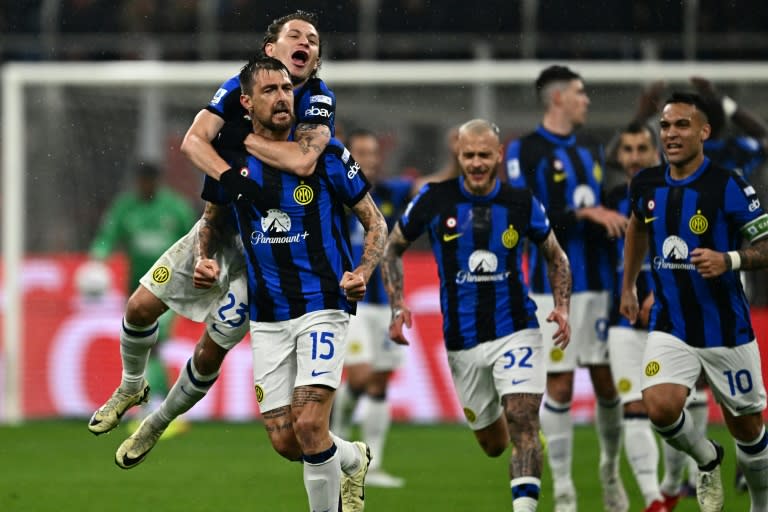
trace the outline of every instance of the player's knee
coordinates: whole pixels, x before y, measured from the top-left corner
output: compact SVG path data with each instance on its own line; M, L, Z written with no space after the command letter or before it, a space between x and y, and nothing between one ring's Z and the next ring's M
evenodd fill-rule
M314 442L322 433L327 431L327 423L316 415L303 414L294 420L293 426L295 434L302 446L307 446L315 444Z
M206 332L197 344L194 355L194 361L195 367L201 374L210 375L218 372L228 351L214 342Z
M296 439L292 432L291 435L281 435L269 436L274 450L282 457L290 461L296 461L300 460L302 456L302 452L296 440Z
M152 325L157 320L164 310L157 307L157 305L146 300L143 295L133 294L129 299L126 306L125 318L128 323L139 326L147 326Z
M481 447L487 456L495 458L500 456L505 453L508 443L507 439L501 439L491 438L489 439L483 439L480 443Z

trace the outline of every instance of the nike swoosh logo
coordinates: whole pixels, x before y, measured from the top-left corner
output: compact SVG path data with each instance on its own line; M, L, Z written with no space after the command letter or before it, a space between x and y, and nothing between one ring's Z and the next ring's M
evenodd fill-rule
M313 369L311 373L311 374L313 377L322 376L320 375L331 373L330 371L318 371Z
M224 333L220 331L216 324L212 324L212 326L213 330L217 332L219 334L223 336L224 335L225 335Z
M658 217L649 217L651 218L646 217L644 220L645 224L651 223L652 222L656 220L657 220Z
M444 234L443 237L443 241L445 242L449 242L463 236L463 233L457 233L453 234Z
M516 385L521 384L530 380L531 379L512 379L511 383L514 385Z
M553 180L555 183L559 183L567 179L567 174L564 172L560 172L562 173L557 173L553 174Z
M147 452L136 458L132 458L125 454L123 455L122 460L122 465L118 464L118 466L122 467L123 469L127 469L139 464L144 460L146 456L149 452Z

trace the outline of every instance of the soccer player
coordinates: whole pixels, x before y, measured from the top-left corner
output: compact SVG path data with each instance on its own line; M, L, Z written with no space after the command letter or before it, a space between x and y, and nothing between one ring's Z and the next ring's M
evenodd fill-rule
M161 170L155 164L140 162L134 167L136 188L118 196L105 214L90 249L90 257L94 260L103 260L118 248L123 248L127 256L129 271L129 292L139 286L141 278L170 245L185 233L195 222L193 211L187 200L161 183ZM160 358L152 351L147 362L147 381L159 397L164 397L168 391L167 372ZM170 313L158 316L156 325L155 342L166 340L169 336L174 316Z
M265 190L260 204L239 199L234 207L248 270L249 311L255 387L266 430L276 451L285 457L303 460L305 486L312 511L334 511L338 510L343 458L354 460L355 469L343 484L343 511L364 510L364 480L370 458L364 443L350 443L332 435L328 428L334 392L341 380L350 313L355 314L355 303L364 297L367 283L382 254L387 233L386 223L367 190L370 186L349 152L334 140L321 156L311 176L301 177L280 171L243 151L228 157L228 161L256 186ZM288 140L293 124L293 87L287 70L279 60L267 57L250 60L240 74L243 106L247 109L256 135L275 140ZM362 256L354 269L344 210L345 206L351 209L366 229Z
M346 382L339 389L335 398L331 429L342 438L348 438L353 414L360 397L364 396L368 399L363 405L363 413L361 426L362 438L371 450L372 460L366 480L367 485L385 487L403 487L404 480L382 470L384 449L391 421L389 405L387 401L388 382L392 374L403 362L403 348L390 340L388 335L389 309L380 271L377 267L369 280L365 297L357 306L357 314L350 318L347 353L345 357ZM383 179L378 139L374 133L366 130L352 130L347 137L346 145L355 161L360 165L371 186L370 194L383 215L390 229L405 209L414 187L414 181L402 179ZM350 237L355 262L361 258L364 245L364 228L355 216L350 216Z
M647 333L648 320L653 302L653 289L649 268L644 264L637 281L638 300L641 305L639 320L633 325L620 315L619 310L623 269L624 238L619 236L615 242L616 276L608 332L609 355L612 374L623 406L623 420L624 450L644 500L645 512L668 512L660 489L658 479L659 451L642 398L641 387L642 375L641 366ZM626 174L627 182L618 185L610 191L606 199L606 206L628 216L630 212L628 182L638 171L660 164L658 145L649 127L635 120L621 131L617 149L617 158Z
M650 315L650 330L643 358L643 400L654 428L670 445L691 455L698 463L697 500L702 512L723 510L723 491L720 472L724 449L698 432L683 407L702 370L722 410L728 427L737 444L737 461L747 479L754 511L768 509L768 438L761 414L767 404L758 348L750 321L749 306L741 285L739 271L768 267L768 219L752 186L734 172L717 167L704 154L704 143L711 133L704 103L698 95L676 93L665 103L660 120L661 143L668 164L641 171L633 178L630 188L631 215L625 241L625 270L622 288L621 313L635 324L640 310L635 285L646 251L651 259L655 302ZM740 250L743 239L752 245Z
M537 306L528 296L521 269L521 252L526 238L537 244L547 262L552 288L554 306L546 320L556 324L554 343L563 350L568 343L571 331L568 323L571 277L567 257L556 240L543 207L529 191L510 187L497 179L497 168L503 156L497 125L477 118L464 124L459 129L458 156L462 171L461 177L425 186L409 205L388 239L382 269L391 307L390 337L398 343L407 344L402 326L411 326L411 313L404 301L402 255L412 242L427 230L438 267L445 342L453 380L467 419L480 445L488 456L497 457L503 454L510 442L515 446L510 454L509 473L513 508L516 512L536 510L540 491L542 460L538 413L545 384L543 342L535 313Z
M541 72L535 84L537 95L544 109L541 125L533 132L511 143L506 152L507 178L512 186L529 188L547 210L555 235L568 256L573 274L573 292L571 313L572 343L567 352L552 344L552 328L545 324L543 314L552 308L551 287L540 252L534 245L529 254L531 296L538 305L547 362L547 394L541 416L542 429L547 440L549 465L552 471L557 512L571 512L577 510L577 499L572 477L573 427L570 411L573 392L574 368L579 365L588 367L597 400L596 423L600 444L599 476L602 484L605 511L624 512L628 509L628 499L619 475L619 456L622 412L609 365L606 329L613 272L609 261L610 248L606 235L613 238L623 234L627 217L600 205L604 163L602 148L575 132L586 122L589 100L582 78L568 67L550 66Z

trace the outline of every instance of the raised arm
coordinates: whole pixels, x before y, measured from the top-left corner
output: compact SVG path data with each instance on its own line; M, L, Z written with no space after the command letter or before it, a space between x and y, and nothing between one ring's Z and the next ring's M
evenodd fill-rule
M291 172L299 176L310 176L314 171L316 162L330 141L331 133L328 126L320 124L302 124L297 125L293 141L273 141L252 133L245 138L245 145L248 152L273 167Z
M545 240L538 245L547 263L547 270L549 281L551 285L555 309L547 317L547 322L556 322L559 326L553 336L554 344L564 349L568 344L570 339L569 311L572 288L572 276L568 259L557 240L554 232L550 231Z
M403 333L403 324L411 328L411 313L404 302L403 289L404 283L402 255L410 245L409 241L405 238L398 223L393 229L387 240L381 265L382 275L385 288L389 298L392 315L389 331L389 335L392 340L400 344L409 344Z

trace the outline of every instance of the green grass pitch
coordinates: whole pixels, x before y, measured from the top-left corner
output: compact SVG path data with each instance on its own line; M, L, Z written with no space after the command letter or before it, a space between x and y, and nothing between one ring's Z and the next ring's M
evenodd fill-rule
M0 426L0 512L145 512L307 511L300 464L284 461L271 449L261 424L197 423L185 434L159 443L144 463L129 471L119 469L113 462L115 449L129 433L122 425L110 434L96 437L88 432L85 420L31 422L21 427ZM408 479L404 489L366 489L366 512L405 510L409 512L440 511L497 511L512 510L507 474L507 456L491 460L483 454L469 429L460 425L418 426L397 424L392 427L385 466L393 473ZM574 472L582 512L602 511L597 473L597 441L592 427L578 427L576 432ZM748 497L733 492L734 446L723 427L712 426L709 433L726 447L723 477L726 488L726 511L748 511ZM622 473L631 499L631 512L643 511L642 501L625 462ZM552 511L551 484L545 471L540 511ZM698 511L694 500L686 499L676 508L676 512Z

